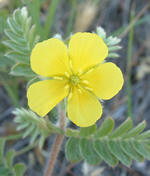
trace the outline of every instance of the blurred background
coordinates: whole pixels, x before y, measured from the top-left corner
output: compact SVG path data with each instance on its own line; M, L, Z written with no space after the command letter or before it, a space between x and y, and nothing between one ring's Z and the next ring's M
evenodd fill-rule
M11 134L17 134L16 129L16 125L13 121L12 111L17 107L27 107L26 90L27 79L23 77L14 77L9 74L12 63L13 64L11 60L5 57L5 54L8 49L1 42L5 39L4 30L6 26L6 18L11 15L15 9L23 6L27 6L33 21L37 26L37 33L41 34L42 28L48 16L48 35L43 36L43 40L45 38L51 37L56 34L61 34L63 39L65 39L69 37L71 33L82 31L87 31L91 32L96 30L96 27L101 26L105 29L108 35L112 34L121 38L122 40L121 45L123 49L118 52L120 57L113 59L109 58L108 60L112 61L119 65L124 73L125 83L121 92L112 99L103 103L104 109L103 118L107 116L112 116L118 125L128 117L132 118L135 124L145 119L147 122L147 128L150 128L150 0L31 0L0 0L0 132L0 136L7 136ZM150 176L150 162L146 161L143 163L134 162L130 169L120 164L114 168L109 167L103 162L100 166L90 166L83 162L76 164L70 164L65 158L64 151L62 147L57 163L54 175L61 176L80 176L84 175L88 176ZM46 155L53 142L53 136L46 141L42 152L38 148L30 149L25 153L19 153L14 162L23 161L27 167L26 176L42 176ZM8 141L7 148L13 148L18 151L29 143L29 138L17 140ZM39 9L38 17L36 13L36 8ZM52 112L51 116L55 116L55 112Z

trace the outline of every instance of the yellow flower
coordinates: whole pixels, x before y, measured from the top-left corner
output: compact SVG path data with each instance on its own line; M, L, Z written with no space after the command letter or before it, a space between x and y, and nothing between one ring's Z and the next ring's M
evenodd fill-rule
M62 100L66 97L68 97L67 102L67 108L68 118L74 123L78 126L83 127L87 127L92 125L101 117L102 113L102 107L98 99L106 100L111 98L119 92L122 87L124 81L121 70L114 64L110 62L104 64L104 60L108 54L108 49L106 45L103 41L98 35L91 33L77 33L71 37L68 48L65 45L61 40L53 38L50 39L37 44L34 48L31 55L31 67L33 71L40 75L49 79L37 82L33 84L29 87L27 92L28 102L29 107L34 111L41 116L45 116L48 112Z

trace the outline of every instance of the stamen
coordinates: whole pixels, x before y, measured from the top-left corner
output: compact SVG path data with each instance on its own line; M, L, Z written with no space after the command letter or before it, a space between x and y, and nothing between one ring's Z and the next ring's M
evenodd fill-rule
M70 78L70 80L71 84L76 85L78 85L80 81L80 78L76 75L72 75Z
M86 72L89 73L93 71L94 69L95 68L92 68Z
M79 69L78 74L79 76L82 75L83 72L82 69Z
M70 92L68 97L68 101L69 100L72 98L73 94L74 93Z
M82 94L82 92L80 88L77 88L77 89L80 94Z
M90 91L93 91L93 89L88 87L83 87L86 89Z
M73 68L71 59L70 58L69 63L71 69L72 71L72 67Z
M63 77L55 76L54 75L53 79L62 80L63 80Z
M64 89L68 89L69 88L69 84L67 84L64 88Z
M70 76L68 72L65 72L66 77L69 78L69 76Z
M82 83L87 84L89 84L89 81L85 80L82 80Z

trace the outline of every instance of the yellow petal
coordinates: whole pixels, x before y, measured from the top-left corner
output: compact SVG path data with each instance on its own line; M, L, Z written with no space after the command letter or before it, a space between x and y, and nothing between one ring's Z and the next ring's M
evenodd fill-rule
M122 73L119 67L118 67L114 64L110 62L102 64L98 67L99 68L94 69L89 72L88 72L84 75L82 77L83 80L87 80L89 83L89 85L88 85L96 95L97 96L102 99L109 99L116 95L121 89L123 85L124 81Z
M31 109L39 115L42 116L44 116L54 107L62 100L67 96L68 92L68 90L64 88L66 84L66 82L65 81L55 80L43 80L45 81L40 81L33 84L28 88L27 92L28 104Z
M102 113L102 107L100 103L96 97L96 96L84 89L80 89L80 91L76 88L74 88L70 94L68 98L68 103L67 107L68 117L70 120L78 126L83 127L87 127L92 125L101 117Z
M75 33L77 34L73 35L69 43L69 54L72 61L72 64L73 70L76 74L78 72L82 72L86 69L92 66L100 63L107 57L108 53L108 49L106 45L103 41L97 34L91 33Z
M69 71L69 66L67 49L63 42L62 41L58 39L52 38L53 39L46 40L37 44L32 51L31 56L31 66L32 70L38 74L46 77L57 76L63 75L65 72Z

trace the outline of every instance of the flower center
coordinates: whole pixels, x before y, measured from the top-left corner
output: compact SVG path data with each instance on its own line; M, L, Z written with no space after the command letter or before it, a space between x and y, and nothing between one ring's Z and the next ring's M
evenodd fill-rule
M71 84L76 85L80 82L80 78L76 75L72 75L70 78L70 80Z

